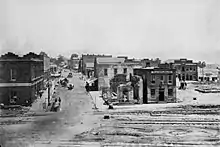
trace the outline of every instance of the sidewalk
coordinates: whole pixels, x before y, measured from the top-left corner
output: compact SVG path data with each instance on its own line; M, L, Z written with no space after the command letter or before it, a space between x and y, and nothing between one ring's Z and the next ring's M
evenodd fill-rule
M33 102L31 107L30 110L31 111L46 111L50 109L50 107L48 107L48 87L43 93L41 98L39 97ZM50 89L50 99L52 103L52 96L55 90L54 91L55 85L57 80L53 80L55 81L52 81L52 87ZM46 109L43 108L46 106Z

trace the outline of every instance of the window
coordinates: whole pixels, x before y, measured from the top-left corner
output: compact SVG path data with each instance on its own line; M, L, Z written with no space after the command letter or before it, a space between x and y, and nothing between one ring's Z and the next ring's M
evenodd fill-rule
M115 68L114 71L114 75L118 74L117 73L117 68Z
M123 71L124 74L127 74L127 68L124 68Z
M11 80L14 81L16 80L17 73L15 69L11 69L10 72Z
M151 96L155 96L155 89L151 89Z
M186 72L187 71L190 69L186 68Z
M168 83L170 83L171 84L173 80L172 81L173 76L172 75L168 75Z
M192 67L190 67L190 71L192 71Z
M168 96L173 96L173 89L168 89Z
M155 84L155 75L151 75L151 83L154 84Z
M160 77L161 82L162 81L164 80L164 76L162 74Z
M193 76L191 74L189 79L192 80L193 80Z
M186 68L182 67L182 71L185 71L185 69Z
M108 76L108 70L106 69L104 69L104 76Z

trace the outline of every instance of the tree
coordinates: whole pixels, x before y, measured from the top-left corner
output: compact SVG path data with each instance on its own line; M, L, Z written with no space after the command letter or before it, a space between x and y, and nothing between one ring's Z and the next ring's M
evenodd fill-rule
M206 67L206 63L203 61L204 62L199 61L198 63L198 67L202 70L202 76L204 80L204 68Z
M76 54L72 54L70 58L71 60L75 58L78 58L78 55Z
M48 56L45 52L41 51L39 54L44 56L48 57Z

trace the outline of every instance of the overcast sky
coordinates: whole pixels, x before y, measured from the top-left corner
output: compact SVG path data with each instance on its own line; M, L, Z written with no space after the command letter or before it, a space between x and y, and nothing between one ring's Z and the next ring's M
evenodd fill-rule
M127 55L131 57L144 58L154 58L159 57L164 60L184 57L197 60L204 60L208 62L216 62L220 63L220 0L0 0L0 49L1 53L12 51L23 54L29 51L33 51L39 53L42 49L51 56L57 56L61 54L68 57L73 53L98 53L118 55Z

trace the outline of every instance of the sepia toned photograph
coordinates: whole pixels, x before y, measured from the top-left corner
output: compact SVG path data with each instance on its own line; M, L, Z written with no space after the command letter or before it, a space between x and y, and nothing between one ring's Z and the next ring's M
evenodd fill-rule
M0 147L220 147L220 0L0 0Z

